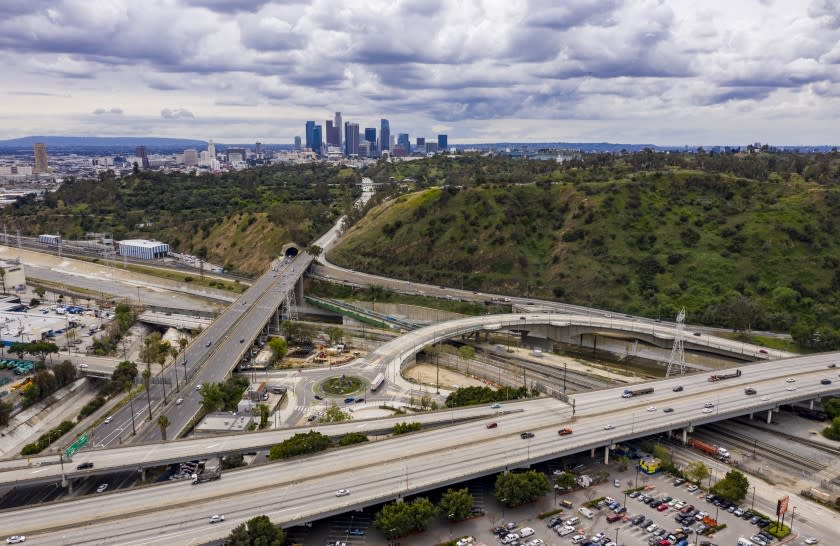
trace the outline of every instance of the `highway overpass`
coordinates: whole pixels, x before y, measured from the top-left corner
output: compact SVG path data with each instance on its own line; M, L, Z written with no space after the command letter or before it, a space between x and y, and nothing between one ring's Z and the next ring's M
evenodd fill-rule
M42 544L117 542L128 544L198 543L223 537L235 526L260 513L286 525L293 525L474 478L578 452L603 448L631 439L672 431L690 431L698 425L755 413L766 419L777 406L840 393L839 368L828 368L840 360L840 353L829 353L741 366L742 376L720 382L708 382L706 374L679 377L648 383L656 389L652 394L625 399L618 388L576 395L573 407L548 397L524 404L523 411L494 418L499 427L491 429L474 422L396 437L390 440L333 450L317 455L227 472L220 481L194 486L182 482L146 487L14 510L14 517L0 518L0 534L28 534ZM214 513L225 513L226 523L210 526L205 518ZM571 436L558 436L557 429L569 425L575 430ZM336 497L333 492L340 487L351 490L348 497ZM518 437L523 430L535 433L529 441ZM745 387L756 388L758 395L745 395ZM703 411L706 402L715 405L710 412ZM27 472L49 472L44 466ZM682 393L671 390L677 385L684 387ZM832 384L821 384L823 378L831 378Z

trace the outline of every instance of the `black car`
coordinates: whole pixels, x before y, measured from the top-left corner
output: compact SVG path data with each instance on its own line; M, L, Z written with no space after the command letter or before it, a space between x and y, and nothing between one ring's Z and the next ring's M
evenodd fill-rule
M828 385L832 383L833 382L829 379L825 378L821 380L821 384L826 385Z
M649 518L645 520L640 526L646 528L653 524L653 521Z
M682 392L683 390L683 386L679 385L674 387L673 387L672 391L675 392Z
M685 481L685 480L681 478L678 478L674 480L673 485L675 486L679 486L686 482Z
M315 395L314 398L317 400L323 400L323 397L319 395Z
M533 436L535 435L531 432L522 432L519 436L523 439L527 439L535 437Z
M79 470L90 469L94 467L94 463L92 462L85 462L78 465L77 466L77 470Z
M346 534L350 536L363 536L365 535L365 531L363 529L359 528L349 528L351 529L347 529Z
M502 527L494 527L491 532L495 535L500 536L504 536L508 533L507 529L506 529Z

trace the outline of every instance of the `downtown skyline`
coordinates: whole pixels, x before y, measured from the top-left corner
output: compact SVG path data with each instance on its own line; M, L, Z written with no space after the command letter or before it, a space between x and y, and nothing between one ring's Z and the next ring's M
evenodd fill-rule
M422 135L448 134L451 143L577 141L640 142L671 146L740 144L757 141L781 145L834 145L840 94L840 7L826 0L793 3L776 0L708 1L699 9L686 0L663 2L643 0L471 2L420 1L331 3L227 0L160 0L139 5L123 0L91 3L74 0L37 0L0 6L0 54L8 75L1 84L0 139L37 135L211 137L217 141L293 143L305 119L326 120L335 110L363 125L390 118L394 131Z

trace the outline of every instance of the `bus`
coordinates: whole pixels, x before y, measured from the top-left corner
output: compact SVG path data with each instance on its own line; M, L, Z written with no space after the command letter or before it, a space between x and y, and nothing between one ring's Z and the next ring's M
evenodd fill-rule
M383 373L379 373L375 378L372 383L371 386L371 391L374 392L383 384L385 378Z

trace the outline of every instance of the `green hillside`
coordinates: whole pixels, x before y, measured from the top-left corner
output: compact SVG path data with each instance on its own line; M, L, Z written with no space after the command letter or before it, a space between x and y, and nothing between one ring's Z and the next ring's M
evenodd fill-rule
M355 224L329 258L340 265L402 278L464 288L554 299L642 315L672 317L685 305L690 321L746 329L790 331L802 346L820 348L840 346L840 223L840 186L829 177L838 173L834 158L817 160L791 155L759 159L706 159L718 171L755 172L758 179L697 167L701 158L682 158L678 167L673 159L655 160L655 169L641 169L636 156L563 166L543 161L530 180L520 178L520 183L487 183L503 164L493 159L492 173L480 164L467 175L458 167L458 185L420 189L383 202ZM412 165L413 171L429 171L429 166Z

